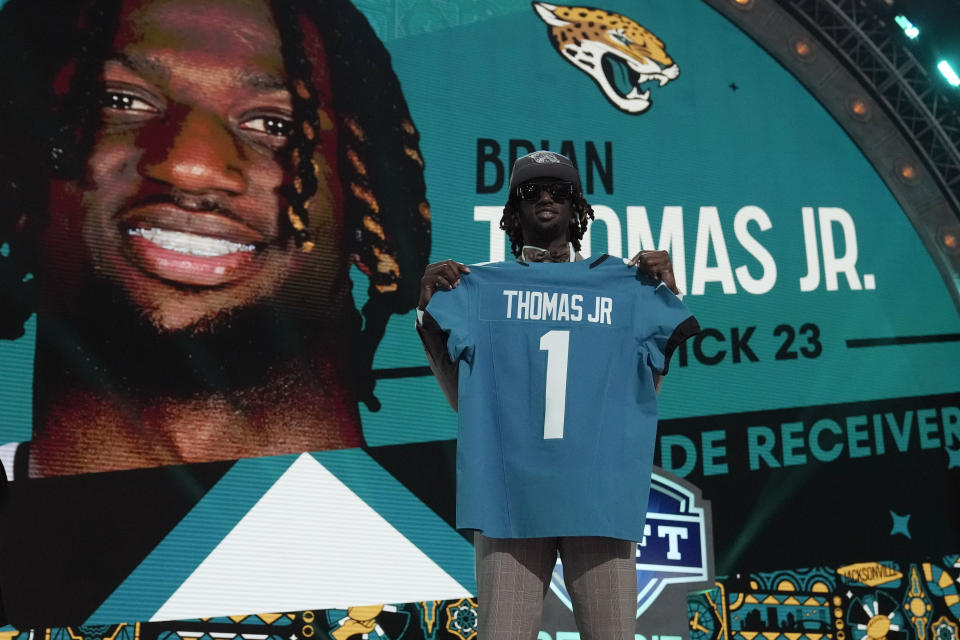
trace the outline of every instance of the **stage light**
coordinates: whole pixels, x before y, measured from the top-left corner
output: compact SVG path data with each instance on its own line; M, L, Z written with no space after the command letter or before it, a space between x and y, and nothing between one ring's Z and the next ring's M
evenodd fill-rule
M812 62L815 58L816 51L814 47L808 39L802 35L791 38L789 43L790 51L800 60L806 63Z
M845 104L847 111L853 118L862 122L870 121L871 111L870 105L865 98L859 95L849 95L846 99ZM900 170L899 164L896 170Z
M897 178L905 184L913 186L919 182L920 178L920 174L916 165L913 159L901 158L895 161L894 165Z
M938 233L940 242L948 253L955 255L960 253L960 237L958 235L956 230L948 228L941 228Z
M943 75L952 86L960 86L960 78L947 61L943 60L938 63L937 67Z
M904 15L897 15L894 19L897 24L901 27L909 39L916 39L919 34L919 29L912 24Z

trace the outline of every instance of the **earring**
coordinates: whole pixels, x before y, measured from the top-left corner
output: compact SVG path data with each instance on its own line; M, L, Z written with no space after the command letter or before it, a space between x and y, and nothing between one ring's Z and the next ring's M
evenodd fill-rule
M62 123L48 139L48 157L50 170L56 177L70 178L79 166L78 159L78 143L71 127Z
M61 173L64 168L65 152L63 148L58 146L52 146L49 150L50 167L54 173Z

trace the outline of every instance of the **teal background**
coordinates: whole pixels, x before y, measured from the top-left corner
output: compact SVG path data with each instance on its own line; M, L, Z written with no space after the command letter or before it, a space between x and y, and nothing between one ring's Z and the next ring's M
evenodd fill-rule
M645 206L656 241L663 206L683 206L687 287L692 280L699 207L718 208L732 268L745 264L757 276L760 266L738 243L733 232L733 215L744 205L760 206L772 220L771 230L751 233L772 254L778 269L777 285L767 294L724 294L718 282L708 284L704 295L685 298L703 326L720 329L757 327L750 344L761 361L706 365L674 366L661 394L661 416L673 418L949 392L960 388L959 343L847 349L845 339L960 332L960 322L942 280L911 225L869 162L824 109L785 69L712 9L697 0L611 0L602 7L632 17L657 35L680 68L680 77L660 89L651 82L653 106L640 116L621 113L606 100L591 79L560 57L547 38L547 28L526 1L488 4L439 2L403 12L397 3L358 3L387 45L420 134L433 220L432 260L452 258L468 263L489 260L489 223L473 220L474 206L503 206L506 193L476 194L476 139L493 138L501 144L504 164L508 139L548 140L554 149L570 139L583 166L585 141L613 144L613 192L587 194L592 204L609 206L620 216L622 252L627 252L626 206ZM876 290L849 291L842 275L838 291L800 292L798 280L805 272L800 211L802 207L841 206L856 222L859 274L875 274ZM361 409L368 444L379 445L455 437L455 417L430 377L380 380L376 392L384 407L378 414ZM24 339L0 344L2 362L0 440L9 441L29 438L33 329L29 324ZM375 358L375 369L426 365L410 314L393 317ZM818 324L824 351L817 359L772 360L782 340L771 335L776 325ZM604 252L607 229L595 224L592 253ZM364 275L354 271L355 295L361 306L367 285Z
M645 206L656 241L664 206L683 207L685 245L672 259L685 267L687 290L692 282L700 207L717 208L732 269L745 265L758 277L760 264L735 240L734 216L743 206L760 206L773 223L768 231L749 230L775 259L778 273L774 289L762 295L723 292L719 283L709 283L703 295L686 295L685 302L702 324L728 335L731 328L757 327L749 344L760 360L702 365L691 356L685 368L675 358L659 399L662 419L702 418L711 421L700 461L716 487L727 471L703 456L726 435L732 482L740 480L733 448L755 431L727 426L724 414L956 393L960 388L960 342L849 349L847 339L960 333L960 319L942 279L912 225L876 171L844 131L795 78L729 22L700 0L610 0L601 6L639 21L659 37L681 70L678 78L661 88L650 83L653 106L641 115L624 114L611 105L591 79L560 56L549 41L546 27L526 1L436 0L423 3L363 0L358 2L389 50L421 139L433 225L432 261L451 258L470 264L489 260L490 224L474 220L474 207L503 207L507 192L477 194L477 138L498 140L504 165L509 139L547 140L554 151L570 139L584 168L586 142L613 145L613 190L586 194L590 203L612 208L620 219L622 253L637 242L627 238L627 206ZM293 456L242 461L127 581L98 614L104 618L135 616L164 597L292 460ZM316 453L318 459L460 581L470 582L470 545L361 450ZM383 410L360 409L367 444L377 446L456 438L456 418L431 376L380 380L375 388ZM798 280L807 272L800 213L803 207L840 207L855 221L859 275L873 274L877 288L852 292L841 275L839 289L802 292ZM0 443L30 439L34 324L31 320L22 339L0 344ZM760 506L729 536L728 566L748 554L756 534L813 481L810 468L770 478L758 474L748 490L721 493L729 503L756 501ZM414 313L392 317L375 357L375 371L427 365L414 329ZM773 360L782 340L772 334L775 327L786 323L796 330L808 322L819 326L823 352L817 359ZM859 448L850 447L838 458L835 473L857 476ZM591 253L603 254L611 240L604 224L594 224ZM367 278L354 268L354 296L359 309L366 299ZM210 521L219 523L189 555L183 549ZM257 482L237 494L236 483L249 477ZM921 452L889 449L915 462ZM400 526L419 518L424 528ZM838 498L857 502L852 490ZM773 424L753 428L780 430Z
M699 207L717 206L732 267L746 265L757 278L761 266L736 242L732 218L742 206L757 205L769 215L773 228L761 233L751 224L751 234L772 254L778 269L777 284L767 294L724 294L719 283L708 283L704 295L684 299L702 324L728 333L730 327L758 327L749 343L761 361L706 365L674 366L661 393L661 417L676 418L949 392L960 388L960 343L847 349L845 339L956 333L960 322L940 276L906 216L866 158L819 103L776 61L709 7L695 0L605 2L603 8L630 16L657 34L680 69L679 78L651 92L653 106L640 116L621 113L606 100L592 80L561 57L548 41L546 26L530 8L476 23L386 41L421 135L434 225L433 260L451 258L468 263L488 260L489 223L473 221L473 206L503 206L507 193L476 194L476 138L499 140L505 164L508 139L548 140L556 151L563 140L573 140L583 171L585 141L613 141L614 192L588 195L590 203L609 206L620 216L623 252L627 252L626 206L646 206L656 242L663 206L683 206L687 287L692 281ZM799 279L807 272L800 213L804 207L843 207L856 223L859 275L875 274L876 290L850 291L842 275L838 291L826 291L800 292ZM385 406L379 414L364 413L365 432L371 445L455 435L454 418L431 379L378 382L377 393ZM378 368L424 364L411 316L394 318L374 364ZM773 327L785 323L797 328L810 321L820 327L824 353L816 359L772 360L784 338L772 336ZM429 408L414 430L407 413L411 396ZM598 223L592 245L594 255L604 252L606 230Z

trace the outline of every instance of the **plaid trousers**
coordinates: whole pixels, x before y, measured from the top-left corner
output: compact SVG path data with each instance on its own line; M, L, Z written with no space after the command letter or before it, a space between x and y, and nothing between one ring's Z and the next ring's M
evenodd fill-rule
M522 538L510 539L490 538L476 532L474 537L478 594L478 640L536 640L540 627L543 604L558 553L563 563L565 584L572 601L575 620L582 640L634 640L638 591L635 560L636 544L630 541L599 537Z

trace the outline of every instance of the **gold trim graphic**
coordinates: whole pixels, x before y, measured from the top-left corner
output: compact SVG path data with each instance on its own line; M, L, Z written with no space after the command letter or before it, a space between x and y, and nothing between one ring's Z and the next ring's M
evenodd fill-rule
M922 586L920 575L915 565L911 565L909 577L909 588L904 597L903 608L907 614L909 620L916 630L916 640L927 640L927 627L930 620L930 614L932 610L932 603L928 595Z
M447 631L456 636L461 640L472 640L476 638L477 634L477 604L475 600L471 598L466 598L455 601L446 607L446 611L448 620L446 626Z
M942 616L931 625L932 636L932 640L958 640L958 625L950 621L946 616Z
M354 606L347 609L347 616L337 621L338 627L330 633L334 640L345 640L356 635L360 635L364 637L375 631L382 636L384 632L379 628L377 617L382 611L396 612L396 607L391 605Z
M876 562L862 562L836 568L837 573L852 581L855 581L872 587L884 584L901 579L904 577L902 573L886 565Z

